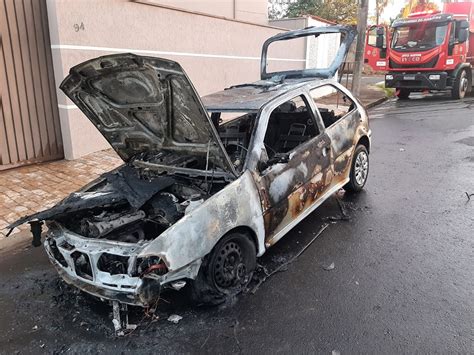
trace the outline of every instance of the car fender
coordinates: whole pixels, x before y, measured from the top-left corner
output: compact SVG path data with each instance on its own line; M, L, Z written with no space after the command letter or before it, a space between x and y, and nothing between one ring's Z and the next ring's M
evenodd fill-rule
M264 239L265 234L261 203L257 189L250 172L247 170L237 179L208 199L201 205L185 216L150 243L139 253L138 258L145 258L151 256L159 256L164 262L170 271L175 271L205 257L223 236L235 228L244 227L250 228L255 234L257 242L258 257L265 252Z

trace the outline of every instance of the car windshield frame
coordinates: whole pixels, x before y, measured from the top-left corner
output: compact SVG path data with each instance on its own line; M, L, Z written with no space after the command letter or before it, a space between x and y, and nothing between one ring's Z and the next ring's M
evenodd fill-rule
M423 23L402 25L394 28L391 45L391 49L398 51L426 51L442 45L446 41L448 34L449 23L445 22L444 23L436 22L427 22ZM404 31L409 31L406 35L402 37L399 34ZM406 39L406 43L400 44L399 42L401 38Z

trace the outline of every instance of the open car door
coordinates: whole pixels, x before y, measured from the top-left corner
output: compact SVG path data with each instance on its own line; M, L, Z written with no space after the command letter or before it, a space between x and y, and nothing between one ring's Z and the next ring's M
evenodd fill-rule
M383 71L388 69L388 57L387 53L389 40L388 29L386 25L374 25L368 27L366 35L366 44L364 58L364 63L370 66L372 70L377 71Z

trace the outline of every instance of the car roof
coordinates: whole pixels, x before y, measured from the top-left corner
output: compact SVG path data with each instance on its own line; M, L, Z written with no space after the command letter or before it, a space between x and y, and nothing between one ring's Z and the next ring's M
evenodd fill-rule
M236 112L240 111L245 112L257 112L262 107L274 99L288 92L302 87L307 84L311 84L315 85L329 80L323 80L310 78L308 79L289 80L279 81L262 80L252 83L239 85L205 96L201 98L205 108L211 112Z

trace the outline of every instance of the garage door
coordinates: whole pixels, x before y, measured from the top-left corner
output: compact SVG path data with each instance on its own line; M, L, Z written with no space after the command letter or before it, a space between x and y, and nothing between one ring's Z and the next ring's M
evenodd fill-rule
M37 162L63 158L63 151L57 102L53 72L48 25L46 6L46 0L0 0L0 170Z

